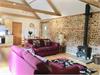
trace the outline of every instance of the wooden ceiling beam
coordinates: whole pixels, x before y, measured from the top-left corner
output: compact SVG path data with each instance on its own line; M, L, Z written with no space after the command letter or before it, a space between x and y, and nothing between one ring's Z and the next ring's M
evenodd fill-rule
M25 6L25 5L18 3L7 1L3 0L5 1L1 0L0 1L0 7L4 7L8 8L17 9L25 11L32 12L32 10L28 7Z
M33 0L28 3L30 4L36 1L37 0Z
M5 1L1 0L0 1L0 7L3 7L16 9L22 10L30 12L35 12L42 13L46 14L59 16L59 15L53 12L51 12L43 10L36 9L32 8L32 9L24 4L18 3L7 1L3 0Z
M100 2L99 1L91 0L80 0L81 2L88 3L99 8L100 8Z
M20 17L33 19L37 17L32 16L28 16L19 14L9 13L4 12L0 12L0 16L8 15L9 16L13 16Z
M58 11L58 10L54 4L53 4L51 0L47 0L48 4L51 6L55 13L59 15L60 17L61 15L60 11Z
M22 0L24 4L28 6L29 8L33 10L31 6L24 0ZM32 12L37 18L38 19L42 19L34 12L36 11Z

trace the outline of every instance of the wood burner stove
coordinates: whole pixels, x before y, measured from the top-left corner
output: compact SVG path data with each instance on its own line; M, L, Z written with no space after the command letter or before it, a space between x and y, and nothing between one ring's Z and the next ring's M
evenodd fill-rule
M92 48L88 46L88 31L89 19L91 15L90 10L90 5L88 4L86 4L85 13L85 19L84 32L83 45L84 46L78 46L78 50L77 54L76 52L77 56L83 56L84 55L86 59L89 58L90 60L91 56ZM81 55L81 54L82 54L83 55Z

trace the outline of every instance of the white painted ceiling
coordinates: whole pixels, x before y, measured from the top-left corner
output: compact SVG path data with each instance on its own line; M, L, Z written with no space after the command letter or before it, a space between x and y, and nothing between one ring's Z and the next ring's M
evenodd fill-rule
M53 3L60 12L62 16L68 16L73 15L80 14L85 12L85 3L84 3L79 0L52 0ZM28 1L30 0L26 0L32 8L34 8L42 10L51 11L52 13L53 10L47 2L46 0L35 0L32 2L31 3L32 0ZM47 19L61 17L61 16L47 15L48 14L36 13L43 19ZM96 11L100 11L100 8L99 8L92 6L91 7L91 11L94 11L92 12Z
M61 14L61 16L58 16L46 14L42 13L36 12L37 16L38 14L40 18L43 19L48 19L60 17L67 16L75 15L84 13L85 11L85 3L80 1L81 0L51 0L52 2L56 7ZM36 9L43 10L51 12L55 12L54 11L50 5L48 4L47 0L25 0L32 8ZM4 9L3 7L2 11L0 7L0 11L4 12L19 13L25 15L30 15L34 16L32 14L27 12L16 10L9 9L11 10L9 11L8 12L6 8ZM95 7L91 5L91 10L92 12L96 11L100 11L100 8ZM7 0L10 1L19 3L23 3L23 1L21 0Z
M34 1L29 5L33 8L38 9L49 11L51 11L52 13L53 10L47 2L47 0L36 0Z
M6 0L8 1L20 3L24 3L23 2L22 0Z

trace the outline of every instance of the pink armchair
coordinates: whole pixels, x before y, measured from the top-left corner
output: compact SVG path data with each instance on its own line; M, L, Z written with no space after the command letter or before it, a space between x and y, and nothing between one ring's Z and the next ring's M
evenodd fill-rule
M34 59L34 57L32 57L32 55L29 55L29 54L25 53L25 51L23 49L16 46L13 46L11 47L11 50L9 54L9 62L8 63L9 63L9 68L12 74L13 73L13 75L34 75L34 72L36 70L36 65L34 63L36 63L37 62L37 59L36 58ZM25 56L26 59L23 58ZM25 54L27 54L26 56ZM23 56L22 56L23 55ZM26 60L27 59L27 60Z

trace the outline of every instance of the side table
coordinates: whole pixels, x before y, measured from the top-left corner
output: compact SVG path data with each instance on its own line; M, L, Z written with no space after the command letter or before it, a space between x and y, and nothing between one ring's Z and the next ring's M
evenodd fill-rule
M64 45L60 45L59 51L61 52L59 53L65 53L66 51L66 46Z
M86 65L89 69L90 68L94 69L98 72L96 72L91 75L100 75L100 65L98 65L94 63L91 63Z

